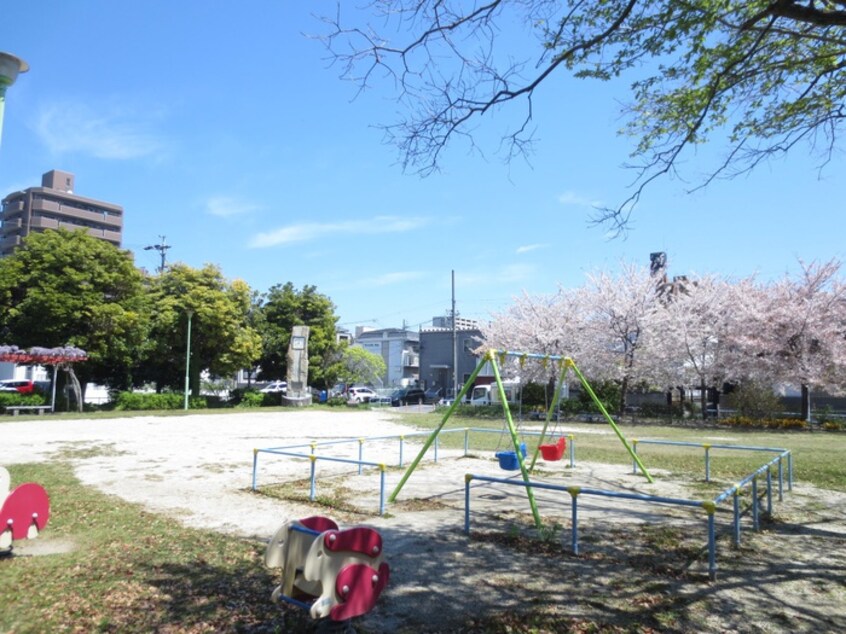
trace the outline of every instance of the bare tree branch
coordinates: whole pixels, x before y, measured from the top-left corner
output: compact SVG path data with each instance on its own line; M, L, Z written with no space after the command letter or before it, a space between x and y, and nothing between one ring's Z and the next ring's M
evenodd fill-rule
M675 175L683 154L692 146L722 134L729 145L724 157L691 191L750 170L768 158L788 152L800 141L821 145L825 162L836 147L846 96L846 0L754 0L717 3L694 0L491 0L468 4L452 0L375 0L367 6L384 22L379 30L366 25L345 26L340 10L327 23L331 29L324 39L333 62L340 66L342 76L366 90L385 78L392 82L405 115L398 122L381 124L386 140L398 146L402 168L426 175L438 170L444 151L453 140L463 139L476 151L476 125L511 103L525 108L502 138L500 150L510 160L517 156L528 158L533 146L533 106L537 91L555 73L563 70L581 78L612 79L647 62L658 70L634 83L626 132L636 139L633 191L620 205L597 209L592 222L610 226L612 233L625 234L632 212L649 185L667 174ZM522 47L515 33L528 33L538 39L531 49ZM499 31L508 26L508 38Z

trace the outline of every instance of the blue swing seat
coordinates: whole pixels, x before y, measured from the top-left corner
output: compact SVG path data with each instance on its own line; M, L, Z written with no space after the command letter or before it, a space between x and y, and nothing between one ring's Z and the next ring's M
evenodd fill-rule
M520 469L519 462L515 451L503 451L499 452L496 452L495 456L499 461L500 468L504 470L514 471ZM520 450L523 458L527 457L527 449L525 443L520 443Z

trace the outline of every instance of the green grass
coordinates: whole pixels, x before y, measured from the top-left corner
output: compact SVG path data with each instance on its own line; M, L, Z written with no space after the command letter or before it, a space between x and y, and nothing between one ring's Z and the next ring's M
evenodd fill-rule
M303 613L296 609L289 614L270 602L270 594L277 581L263 563L264 544L212 532L187 529L172 520L145 512L139 507L81 486L65 463L15 465L10 468L13 482L36 481L43 485L51 496L51 518L45 533L38 538L40 548L67 541L73 544L72 551L48 556L0 558L0 576L3 580L3 598L0 602L0 631L22 634L48 632L175 632L288 631L309 627Z
M842 449L846 436L843 432L803 431L737 430L723 428L702 428L674 426L617 424L629 444L634 440L662 440L731 445L760 446L789 449L793 455L794 478L822 488L846 491L846 463L843 459ZM567 423L550 424L548 436L563 430L574 435L577 462L586 461L631 465L632 459L608 423ZM692 481L704 480L704 448L646 445L638 443L637 453L648 470L653 468L669 470L674 477ZM759 452L710 449L711 476L715 487L730 484L751 473L775 455ZM470 446L475 453L511 449L511 441L503 420L464 419L451 417L443 429L483 428L496 429L499 433L471 433ZM402 422L433 431L442 421L442 414L404 414ZM439 444L444 447L463 448L464 434L452 433L439 436ZM519 434L519 423L515 420L519 436L532 449L537 437ZM533 420L532 426L540 424Z
M371 518L372 514L364 513L350 501L353 496L352 490L337 482L328 482L324 480L314 501L310 502L309 491L310 479L301 479L278 484L268 485L262 488L261 495L271 498L291 502L310 503L317 507L322 507L320 513L330 515L339 523L348 525L362 522Z

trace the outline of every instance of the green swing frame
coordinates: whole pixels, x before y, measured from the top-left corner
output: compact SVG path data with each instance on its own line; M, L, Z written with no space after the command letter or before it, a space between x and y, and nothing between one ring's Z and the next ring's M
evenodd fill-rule
M540 529L542 524L529 477L534 468L554 412L557 408L564 383L569 371L572 370L586 392L618 437L642 473L650 483L654 482L652 477L624 436L578 367L570 357L532 353L505 351L490 349L483 356L444 415L440 423L428 437L418 454L408 467L394 490L387 500L393 504L403 487L460 403L474 384L481 370L489 363L493 371L498 393L504 410L506 424L518 462L522 478L526 485L527 495L536 527ZM509 357L519 358L521 365L530 359L539 360L543 363L556 362L561 363L562 368L556 386L551 407L548 409L539 440L533 452L530 465L527 467L520 448L520 442L507 399L499 367Z

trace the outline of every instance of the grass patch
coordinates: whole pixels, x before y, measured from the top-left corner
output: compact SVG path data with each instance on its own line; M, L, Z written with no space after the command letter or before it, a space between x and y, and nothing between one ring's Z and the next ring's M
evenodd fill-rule
M393 511L408 512L433 511L450 509L450 506L438 500L431 499L411 498L413 499L401 500L392 504Z
M823 488L846 492L846 463L843 459L839 435L817 431L740 430L617 423L627 441L650 439L714 444L759 446L789 449L793 456L794 478ZM583 461L631 465L632 459L607 423L583 423L561 422L557 428L551 423L547 434L565 431L575 437L577 463ZM704 450L700 447L660 446L639 444L637 450L647 469L664 469L673 473L673 477L693 482L705 480ZM712 448L710 452L711 476L715 480L732 483L749 474L774 455L758 452L727 450ZM481 422L475 419L464 419L454 416L449 419L443 429L462 429L470 427L485 427L500 431L492 433L470 432L470 445L477 454L510 449L511 442L503 420ZM442 421L442 414L402 414L403 423L433 431ZM458 450L464 446L464 433L451 433L439 435L439 445ZM515 421L520 438L533 450L537 437L519 434L520 422ZM784 477L787 478L787 465L784 463Z
M78 441L74 442L62 443L59 449L52 453L53 459L60 460L87 459L98 457L112 457L126 454L127 452L117 449L114 443L93 444L86 441Z
M51 495L51 521L39 541L70 540L76 545L72 552L34 557L6 557L0 561L0 575L3 579L3 599L0 603L0 631L17 633L64 632L172 632L176 633L254 631L308 631L310 623L302 612L270 603L270 593L278 580L263 564L264 544L212 532L187 529L172 520L143 511L139 507L81 486L66 463L11 466L12 482L38 481Z
M378 515L371 510L365 510L355 505L350 500L356 499L356 493L349 488L328 478L324 478L319 481L319 485L313 502L309 499L310 479L303 479L265 486L261 488L260 494L271 498L321 507L320 514L326 513L341 524L353 524L361 522Z

